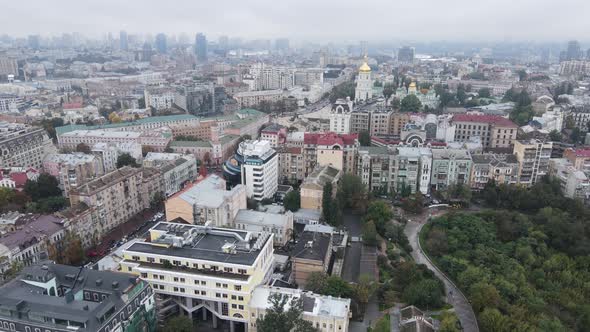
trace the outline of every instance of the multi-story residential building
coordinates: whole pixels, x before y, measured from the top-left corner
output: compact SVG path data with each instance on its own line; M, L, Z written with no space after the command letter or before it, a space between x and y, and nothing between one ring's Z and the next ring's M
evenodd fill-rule
M324 84L324 78L323 76L324 72L323 68L298 68L294 73L294 84L300 86L309 86L317 84Z
M0 113L2 113L19 112L19 108L21 107L23 103L22 98L16 95L0 93Z
M408 122L410 122L410 114L406 113L394 112L390 115L390 123L389 134L391 135L400 137L402 131L405 127Z
M330 260L333 252L332 247L332 240L333 234L330 232L303 231L299 236L298 241L292 251L292 270L293 278L296 284L301 287L305 287L310 274L314 272L327 272L330 264Z
M277 213L247 210L240 210L233 221L233 227L236 229L251 232L260 236L263 234L273 234L273 241L275 246L283 246L293 238L293 213L289 211L282 213Z
M564 196L575 199L579 199L585 202L590 196L590 182L587 176L582 171L578 170L565 158L558 158L549 160L549 175L555 178L559 181Z
M19 266L28 266L38 262L49 255L49 246L54 246L56 250L61 250L61 245L66 233L63 223L63 219L50 215L36 215L31 218L26 218L25 224L17 227L17 229L4 235L0 239L0 279L4 280L8 273L12 272L13 265Z
M357 134L338 134L327 132L329 133L304 133L304 147L303 151L305 164L305 174L306 176L312 172L317 165L331 165L336 168L342 170L346 173L356 174L356 157L359 145L357 138Z
M246 190L245 186L239 185L234 186L231 190L226 190L226 182L221 178L216 175L211 175L195 184L186 188L168 199L165 204L167 221L171 221L180 218L189 223L200 224L210 223L214 226L218 227L230 225L240 209L246 209Z
M569 160L570 163L578 170L583 172L588 175L590 174L590 148L579 148L575 149L569 148L564 151L563 157Z
M559 71L560 75L586 75L590 74L590 61L586 60L572 60L568 61L563 61L560 63L560 67Z
M26 125L13 123L0 122L0 168L21 167L28 167L41 168L43 160L47 154L55 152L55 148L51 140L43 128L30 127Z
M389 148L385 146L381 147L371 146L361 146L358 151L357 164L357 174L361 179L364 185L367 186L368 190L375 193L389 193L392 188L393 168L394 170L395 158L393 148Z
M91 154L77 153L71 154L51 154L46 157L43 162L43 167L44 171L57 178L59 182L60 189L62 189L65 197L69 197L69 192L74 189L97 176L104 175L103 162L96 156Z
M150 242L136 242L123 251L122 271L133 273L150 283L154 292L164 299L169 298L179 305L181 312L191 318L200 311L205 319L211 313L214 329L219 319L230 321L230 330L234 330L236 323L249 324L252 315L249 304L254 289L268 280L273 271L274 264L273 251L273 236L269 234L258 235L247 231L207 226L167 223L157 223L150 231Z
M79 267L57 264L39 264L24 269L14 280L0 288L0 303L3 303L0 318L3 331L45 332L52 331L106 332L111 331L131 332L136 331L155 332L157 324L156 320L154 294L148 283L125 273L101 271Z
M168 88L149 88L144 90L144 94L146 109L151 107L157 110L162 110L172 108L175 101L176 94L174 89Z
M285 144L286 140L287 132L287 128L278 124L271 124L260 131L260 140L265 140L270 142L272 148L276 148Z
M357 134L364 131L369 132L370 126L370 115L369 111L363 110L354 110L350 115L350 134Z
M411 193L421 192L423 194L428 194L429 190L432 173L431 168L432 167L433 153L429 148L413 147L398 147L396 150L395 161L393 168L393 175L392 184L395 191L400 192L409 187Z
M494 181L498 184L514 184L518 183L518 162L516 156L512 154L505 155L499 154L474 154L472 157L473 164L470 179L470 186L472 190L482 190L489 181Z
M370 113L370 136L382 136L390 134L390 130L391 118L392 112L385 110L371 110Z
M201 116L216 113L216 102L214 86L213 82L208 83L193 83L176 87L175 98L174 103L176 106L190 114Z
M351 130L351 114L353 111L353 102L348 98L346 99L338 99L332 106L329 119L330 121L330 131L339 134L350 134Z
M90 207L85 204L78 204L58 212L55 214L64 219L64 225L66 226L66 230L78 236L84 249L88 249L95 246L100 243L101 238L103 234L103 230L101 226L100 219L99 208L95 207Z
M285 97L284 92L281 88L276 90L255 91L239 92L234 94L233 97L237 102L241 108L250 107L258 105L263 101L274 103L284 98Z
M350 299L339 298L335 297L314 294L300 289L294 289L264 286L260 286L255 289L251 297L250 303L251 319L248 331L255 332L257 327L256 322L256 318L262 318L270 308L270 304L268 300L271 294L280 294L288 297L289 301L293 298L302 300L303 304L303 309L302 318L312 324L312 326L321 331L332 332L348 332L349 320L351 316Z
M152 152L148 152L142 163L143 167L156 168L161 167L167 164L183 157L183 154L179 153L166 153Z
M197 177L198 173L197 164L195 157L191 155L184 155L184 156L169 162L156 168L160 171L163 183L164 193L167 197L179 192L185 184L194 181Z
M451 185L469 185L472 165L472 160L471 155L467 149L432 149L432 160L431 183L431 188L434 190L444 190Z
M143 169L126 166L85 183L70 191L70 202L72 207L82 202L91 207L96 207L99 212L99 237L106 232L119 225L125 222L130 218L149 206L149 201L145 201L143 194Z
M477 136L481 138L484 149L507 148L512 148L516 139L516 135L519 127L511 121L500 116L489 115L458 114L453 116L452 123L456 126L455 135L455 141L463 142L467 141L472 137Z
M304 180L305 165L303 157L302 148L298 147L279 147L276 149L278 154L279 180L282 183L293 183L300 182Z
M0 79L5 79L10 75L18 76L18 64L17 59L3 56L1 57L0 58Z
M301 193L301 209L307 209L322 210L323 191L324 187L327 183L332 183L333 195L335 195L337 188L337 184L343 173L342 171L330 165L324 165L322 166L317 166L315 170L304 180L300 187Z
M271 148L270 141L258 140L256 141L245 141L240 144L241 155L245 158L241 166L241 182L246 188L247 196L259 201L266 199L272 199L278 188L278 178L279 174L278 163L278 156L275 150Z
M493 96L503 96L507 91L513 87L513 82L508 80L476 80L472 79L468 80L452 79L447 80L447 84L450 90L456 92L459 85L467 86L470 85L473 91L477 91L483 88L488 88Z
M531 185L536 183L543 176L547 174L549 170L549 161L551 157L552 143L550 142L543 142L539 140L531 140L527 141L517 140L515 142L513 151L517 158L519 164L518 175L518 183L524 185Z
M137 131L119 131L97 130L76 130L65 133L58 136L58 143L61 148L70 149L75 149L79 143L83 143L87 145L92 146L98 143L133 143L150 148L156 151L163 151L168 145L172 138L172 134L169 128L164 127L153 130Z

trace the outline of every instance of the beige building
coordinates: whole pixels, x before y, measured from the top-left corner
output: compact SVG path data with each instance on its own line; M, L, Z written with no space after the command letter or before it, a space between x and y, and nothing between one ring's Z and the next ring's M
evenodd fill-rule
M319 166L304 180L301 186L301 209L309 209L322 210L322 198L324 185L332 182L333 194L334 196L336 194L338 182L343 173L341 170L329 165Z
M519 183L525 185L530 185L534 184L544 175L548 173L549 169L549 161L551 157L552 142L544 142L532 139L533 140L526 141L516 140L514 146L514 154L516 155L519 165L518 173Z
M401 136L401 133L404 128L404 127L410 120L410 113L405 113L395 112L390 115L390 123L389 134L392 135L397 136Z
M278 154L279 159L279 183L283 183L287 182L292 183L299 181L303 181L305 174L305 165L302 150L302 148L296 147L280 147L276 149Z
M304 147L303 151L305 166L305 176L309 175L317 165L330 165L341 170L345 173L350 173L355 174L356 170L356 157L358 153L359 144L357 138L357 134L338 134L327 132L329 133L305 133L304 140Z
M518 131L518 126L511 121L500 116L490 115L457 114L453 116L452 121L456 128L454 141L463 142L469 141L471 137L480 137L484 149L507 148L512 148Z
M590 148L586 148L572 149L565 149L563 156L572 164L574 168L585 173L586 174L590 174Z
M511 154L507 155L497 154L479 154L477 155L472 155L472 166L470 180L470 186L472 190L482 190L488 182L493 180L498 184L514 184L518 183L518 162L515 155Z
M180 218L189 223L194 224L203 224L210 222L212 226L218 227L231 225L239 210L246 209L246 188L242 185L238 185L230 190L226 190L226 185L225 180L216 175L211 175L206 178L186 188L168 199L165 204L167 221L171 221Z
M282 213L266 212L250 210L240 210L233 221L233 228L240 230L251 232L260 236L265 233L273 234L274 244L276 246L284 246L293 236L293 214L290 210Z
M305 287L310 274L314 272L327 272L332 254L332 233L305 231L300 235L297 243L292 251L292 273L296 284L300 287Z
M384 110L374 110L370 112L370 136L382 136L390 134L390 129L392 112Z
M143 185L143 169L126 166L117 170L104 175L80 186L70 192L70 203L72 207L82 202L90 207L96 207L99 214L99 234L104 234L109 230L123 223L150 205L145 200Z
M250 107L258 105L263 101L274 103L278 101L284 97L283 89L278 89L274 90L254 91L240 92L233 95L233 97L238 103L241 108Z

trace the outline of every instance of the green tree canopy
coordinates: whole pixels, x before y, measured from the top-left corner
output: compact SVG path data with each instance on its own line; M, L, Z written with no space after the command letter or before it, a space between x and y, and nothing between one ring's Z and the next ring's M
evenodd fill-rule
M412 94L405 96L401 101L400 110L402 112L407 112L416 113L420 111L422 107L422 105L420 101L416 95Z
M59 183L57 178L47 173L41 173L36 181L32 180L27 180L25 184L24 189L25 193L35 202L40 201L38 200L56 196L60 196L62 191L59 187Z
M121 168L125 166L138 167L140 166L137 162L135 158L133 157L128 153L124 153L120 155L119 155L117 159L117 168Z
M267 309L263 318L258 318L256 322L258 332L290 332L294 330L301 332L317 332L317 330L307 322L302 319L303 307L303 303L301 298L296 299L285 294L277 293L272 293L268 299L271 307Z
M358 139L361 146L370 146L371 144L371 137L369 132L365 130L360 132L359 133Z
M192 320L185 316L175 316L168 319L165 323L163 328L163 332L193 332L193 324Z
M301 205L301 198L300 193L297 189L289 192L285 195L283 201L284 208L290 211L295 212L299 210Z

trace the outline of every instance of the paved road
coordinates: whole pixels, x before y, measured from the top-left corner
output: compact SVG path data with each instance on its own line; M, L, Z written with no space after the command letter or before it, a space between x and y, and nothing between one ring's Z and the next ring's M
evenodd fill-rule
M410 218L413 220L407 223L404 231L411 245L413 250L411 255L418 264L423 264L433 271L437 277L443 281L448 294L453 294L451 295L447 295L447 302L453 306L458 317L463 327L464 331L469 332L479 332L476 318L471 305L462 293L448 277L433 264L423 252L420 246L418 234L426 222L427 212L421 216L416 218Z

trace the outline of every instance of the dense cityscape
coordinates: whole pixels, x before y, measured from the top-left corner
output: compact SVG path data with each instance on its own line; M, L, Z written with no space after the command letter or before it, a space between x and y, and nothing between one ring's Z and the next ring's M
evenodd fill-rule
M121 332L150 331L308 332L465 331L590 331L590 44L567 37L551 41L453 41L395 40L368 35L363 40L317 40L291 36L254 37L208 32L144 32L121 25L119 31L72 32L0 33L0 331L43 332L80 331Z

